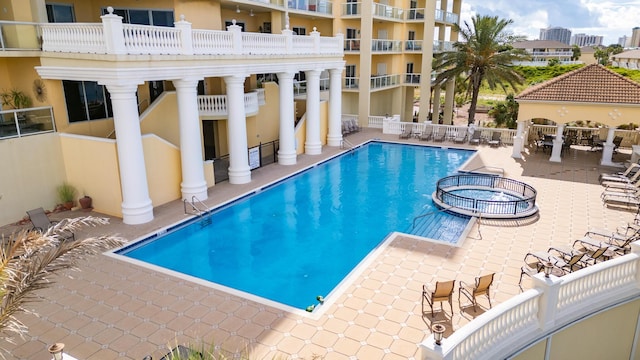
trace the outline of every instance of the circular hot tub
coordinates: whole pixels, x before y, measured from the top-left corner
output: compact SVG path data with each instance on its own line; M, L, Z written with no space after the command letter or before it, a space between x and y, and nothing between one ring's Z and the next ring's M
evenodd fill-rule
M494 219L514 219L530 217L539 211L535 203L537 192L533 187L525 183L512 179L499 176L480 174L459 174L440 179L432 196L433 201L439 208L463 215Z

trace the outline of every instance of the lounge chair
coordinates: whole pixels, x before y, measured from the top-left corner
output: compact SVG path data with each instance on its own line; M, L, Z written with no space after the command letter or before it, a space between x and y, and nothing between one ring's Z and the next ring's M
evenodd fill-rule
M474 313L477 309L477 297L482 295L486 296L489 302L489 308L491 308L490 293L490 288L492 284L495 273L491 273L480 277L476 277L475 281L475 285L466 284L466 283L460 280L459 295L459 302L462 295L472 302L474 309Z
M454 143L465 143L466 141L467 136L467 132L459 129L455 137L454 138Z
M640 198L637 193L630 194L626 194L622 193L618 194L609 193L602 196L602 199L605 206L614 205L621 205L627 207L640 207Z
M51 221L47 215L42 207L27 211L28 216L33 226L33 230L36 230L42 233L47 233L50 228L54 227L57 222L55 221ZM60 237L65 240L74 240L75 236L74 233L67 231L58 231L53 234Z
M605 186L605 191L629 191L627 190L634 191L640 189L640 179L639 179L632 183L620 182L603 182L602 186Z
M625 228L618 228L615 232L602 229L591 229L585 233L584 237L575 241L574 246L579 243L584 248L586 244L592 247L602 247L604 243L612 250L618 254L622 255L630 252L630 244L640 239L640 228L630 224Z
M429 305L431 309L431 315L433 319L434 313L433 306L435 302L439 302L448 301L450 305L452 314L453 316L452 297L454 288L455 280L440 282L436 282L435 289L431 290L427 285L423 285L422 299L422 303L423 315L424 313L424 305L425 299ZM443 312L444 312L443 308L441 307Z
M425 141L429 140L432 138L433 132L433 127L431 126L426 125L424 129L419 138L420 140Z
M409 126L405 126L405 127L404 131L400 134L399 138L402 139L408 139L411 137L412 133L412 127L410 124Z
M599 176L599 181L601 184L606 181L623 182L628 182L632 177L638 173L640 173L639 168L640 170L640 164L632 163L627 168L624 172L608 173L604 173Z
M471 144L480 144L481 138L481 131L480 131L476 129L471 136L469 142Z
M437 127L434 131L433 136L433 141L438 142L444 142L446 135L446 128L441 127Z
M492 135L491 139L488 142L488 144L492 147L498 147L502 145L501 138L501 133L499 132L493 132Z

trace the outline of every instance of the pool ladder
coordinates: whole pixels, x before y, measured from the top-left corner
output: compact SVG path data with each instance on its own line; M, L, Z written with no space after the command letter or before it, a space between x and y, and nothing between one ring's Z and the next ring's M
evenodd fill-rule
M201 225L204 226L211 224L211 217L204 217L204 215L208 213L210 209L200 200L194 195L191 199L191 202L186 199L183 200L183 206L185 215L191 214L198 215L201 219Z
M347 140L343 138L341 141L341 148L344 149L350 149L354 147L354 145Z

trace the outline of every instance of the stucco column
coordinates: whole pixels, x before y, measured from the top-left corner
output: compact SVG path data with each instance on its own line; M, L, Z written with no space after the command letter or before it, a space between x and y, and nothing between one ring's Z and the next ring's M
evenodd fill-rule
M615 128L609 126L608 130L606 142L603 146L603 152L600 165L615 166L618 164L613 163L612 159L614 147L613 141L615 134Z
M182 178L181 187L182 199L191 201L194 196L201 201L207 199L207 186L204 174L200 124L197 95L197 91L198 79L181 79L172 81L176 89L179 118L180 143L181 157Z
M517 131L515 136L514 137L513 142L512 157L515 158L522 158L522 154L521 154L523 147L524 140L523 137L524 125L525 125L524 121L518 121L517 124Z
M420 79L420 90L419 113L418 122L422 123L426 121L429 113L431 111L430 106L432 60L432 56L422 56L420 67L421 78ZM425 5L424 14L424 23L422 37L420 38L424 39L422 51L425 54L433 54L433 42L435 31L433 24L435 24L436 1L427 1ZM437 116L435 116L435 121L433 122L437 123ZM366 61L371 61L369 57Z
M227 125L229 148L229 159L230 165L228 170L229 180L230 184L243 184L251 182L251 174L248 159L248 153L246 123L246 117L244 101L244 87L245 75L234 75L234 76L223 77L226 83L227 93L228 125Z
M136 93L138 84L133 83L124 85L106 85L111 97L115 130L122 195L123 200L122 205L123 223L132 225L146 223L153 220L153 207L149 194L140 126L139 121Z
M342 142L342 118L341 114L342 102L341 103L342 96L341 77L342 69L329 69L330 77L329 109L329 119L327 141L328 146L340 146Z
M295 120L294 107L293 84L294 72L286 72L284 73L277 73L278 81L280 102L279 106L280 110L279 135L278 163L282 165L295 165L297 160L296 156L295 139Z
M561 154L563 143L563 139L562 137L565 124L558 124L556 133L555 138L553 141L552 153L550 158L549 160L553 162L561 162Z
M444 123L449 125L453 124L454 96L455 80L451 80L446 83L445 90L445 95L444 118Z
M320 136L320 108L319 104L320 100L320 93L319 88L320 84L319 79L321 71L316 69L317 70L312 70L306 71L307 85L306 134L305 149L305 153L309 155L316 155L321 154L321 150L322 146Z

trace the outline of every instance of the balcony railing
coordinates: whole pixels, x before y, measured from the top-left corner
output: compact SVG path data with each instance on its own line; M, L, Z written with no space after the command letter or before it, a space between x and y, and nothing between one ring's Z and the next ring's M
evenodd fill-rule
M350 3L345 3L341 4L341 14L344 16L357 16L361 15L362 9L362 4L359 2L348 2Z
M344 42L344 51L360 51L360 39L345 39Z
M407 51L415 51L420 52L422 51L422 47L423 41L421 40L407 40L403 43L405 43L404 49Z
M372 43L371 50L374 52L402 52L402 41L398 40L390 40L376 39L372 39Z
M425 8L411 8L406 11L406 20L413 20L424 21Z
M0 111L0 139L19 137L54 131L55 129L52 107L43 107L23 109Z
M300 2L293 0L288 0L288 8L291 9L301 10L319 13L326 14L332 14L332 3L328 1L324 0L312 0Z
M403 75L404 83L406 84L410 84L419 85L421 76L421 74L413 73L406 73Z
M248 0L254 2L259 3L276 6L283 7L285 6L285 4L284 0Z
M35 23L6 21L0 21L0 50L40 50L40 31L39 24Z
M344 84L343 89L358 89L359 87L359 78L357 77L345 77L344 80Z
M445 11L440 9L436 9L435 16L435 20L441 22L452 23L450 24L458 23L459 19L459 15L454 13L448 12Z
M574 56L572 51L527 51L530 55L535 56L556 57L566 57L566 56L570 57Z
M404 9L391 6L383 4L373 3L372 12L373 17L379 17L397 20L402 20L404 17Z
M371 89L377 89L400 84L400 75L397 74L393 75L387 75L371 76Z
M228 31L208 30L192 30L190 23L183 20L176 22L174 27L169 27L123 24L121 16L110 14L102 16L102 24L64 23L41 24L43 42L42 47L43 51L54 52L147 55L343 55L343 35L339 34L335 37L321 37L319 32L314 30L309 36L294 36L291 30L282 30L283 34L243 33L241 27L234 24L228 27Z
M198 100L199 114L203 116L224 117L228 116L228 110L227 95L199 95ZM248 115L252 115L257 113L259 109L259 96L258 91L244 94L245 113Z
M448 41L444 41L434 40L433 43L433 51L434 53L446 51L453 51L453 44L455 43Z

